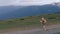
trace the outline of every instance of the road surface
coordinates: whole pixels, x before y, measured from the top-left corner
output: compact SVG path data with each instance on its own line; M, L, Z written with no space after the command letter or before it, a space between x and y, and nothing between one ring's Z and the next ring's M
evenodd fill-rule
M0 31L0 34L52 34L58 32L60 32L60 25L51 25L53 26L49 26L47 27L48 31L43 31L43 30L38 28L36 29L27 30L21 31L13 31L1 33Z

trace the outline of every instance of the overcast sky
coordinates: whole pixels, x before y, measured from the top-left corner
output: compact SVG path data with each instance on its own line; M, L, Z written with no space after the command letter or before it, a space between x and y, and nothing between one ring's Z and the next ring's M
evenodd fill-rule
M24 6L31 5L40 5L49 4L55 2L60 2L60 0L0 0L0 6L11 5L20 5Z

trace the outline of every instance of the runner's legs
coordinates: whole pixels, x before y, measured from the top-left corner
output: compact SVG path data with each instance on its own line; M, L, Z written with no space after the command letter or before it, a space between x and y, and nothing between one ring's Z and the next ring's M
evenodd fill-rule
M44 28L42 29L46 31L47 29L46 30L46 25L41 26Z

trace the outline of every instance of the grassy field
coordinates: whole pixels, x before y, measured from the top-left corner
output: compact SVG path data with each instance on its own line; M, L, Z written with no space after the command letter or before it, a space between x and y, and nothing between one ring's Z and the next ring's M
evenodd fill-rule
M23 27L40 27L41 25L40 20L42 16L44 16L47 20L47 25L58 24L60 23L60 14L45 14L45 15L32 16L30 16L22 18L15 18L4 20L0 20L0 30L4 29L13 28L17 28L20 27L18 28Z

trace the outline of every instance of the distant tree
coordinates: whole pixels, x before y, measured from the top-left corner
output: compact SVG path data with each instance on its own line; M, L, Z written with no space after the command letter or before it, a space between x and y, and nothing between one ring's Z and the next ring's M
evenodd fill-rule
M28 16L31 17L33 16Z
M48 19L56 19L56 17L48 17Z
M14 22L12 21L7 21L10 22Z
M19 19L22 20L24 20L24 18Z
M52 14L47 14L50 15Z
M60 12L55 12L55 14L60 14Z

